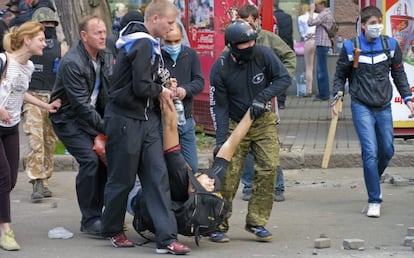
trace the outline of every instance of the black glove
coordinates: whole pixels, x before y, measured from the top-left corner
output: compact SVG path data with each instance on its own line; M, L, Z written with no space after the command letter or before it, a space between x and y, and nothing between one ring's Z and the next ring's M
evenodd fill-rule
M254 120L261 117L264 113L266 110L266 103L261 102L256 99L254 99L250 107L250 116L252 120Z
M222 146L224 144L216 144L216 146L213 151L213 158L215 159L217 154Z

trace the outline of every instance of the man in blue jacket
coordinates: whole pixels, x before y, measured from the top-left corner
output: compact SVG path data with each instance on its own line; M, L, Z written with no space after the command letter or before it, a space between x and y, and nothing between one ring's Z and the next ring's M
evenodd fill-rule
M360 141L363 165L364 177L368 195L368 204L367 217L379 217L382 200L382 194L380 186L380 179L394 153L393 140L393 120L391 110L391 102L393 94L393 87L389 79L390 72L396 87L411 113L410 117L414 116L414 106L412 100L412 95L402 62L402 53L396 40L382 35L383 28L381 11L376 6L369 6L360 11L362 33L356 38L345 42L337 63L333 91L335 95L340 91L344 92L345 84L349 80L349 92L351 96L351 107L354 126ZM354 55L357 50L361 50L360 55ZM333 105L332 111L335 115L337 111Z

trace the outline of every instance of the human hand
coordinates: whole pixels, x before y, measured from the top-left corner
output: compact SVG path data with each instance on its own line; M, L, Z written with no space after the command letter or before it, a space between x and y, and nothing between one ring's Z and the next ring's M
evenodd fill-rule
M315 10L315 3L312 3L310 6L310 13L313 13Z
M164 101L167 101L174 98L174 92L171 90L165 87L163 87L161 92L159 93L158 98L160 102L160 103Z
M178 99L183 100L186 96L186 90L182 87L177 87L176 96Z
M408 117L408 118L412 119L410 118L414 118L414 103L411 101L407 101L406 105L407 105L411 112L411 113Z
M52 113L56 113L61 106L61 104L62 104L60 99L56 99L56 100L49 104L47 108L48 112Z
M266 104L262 102L257 100L258 99L254 99L250 107L250 116L252 120L254 120L261 117L265 112L266 110Z
M106 137L104 134L100 134L95 137L94 142L93 149L96 153L101 161L102 162L107 166L106 152L105 149L106 141Z
M6 124L9 124L10 122L10 118L11 118L9 113L4 107L0 107L0 121L1 121Z

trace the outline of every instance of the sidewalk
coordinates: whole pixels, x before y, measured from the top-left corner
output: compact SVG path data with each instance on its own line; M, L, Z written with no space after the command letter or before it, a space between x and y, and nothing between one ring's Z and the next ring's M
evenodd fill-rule
M280 115L281 119L279 127L279 134L281 145L281 149L280 158L282 166L286 169L313 168L320 168L322 161L331 119L329 103L326 101L315 101L311 98L301 98L294 96L287 96L286 109L280 111ZM329 168L361 167L361 159L359 142L354 129L351 115L349 95L344 98L343 111L340 115L331 156L329 164ZM395 154L389 166L404 167L414 167L414 139L406 140L395 138ZM55 158L55 171L60 171L77 170L77 162L69 155L57 155ZM200 161L200 167L208 167L212 160L212 153L199 153ZM21 129L20 137L21 135L21 156L23 160L27 152L27 144L26 137Z

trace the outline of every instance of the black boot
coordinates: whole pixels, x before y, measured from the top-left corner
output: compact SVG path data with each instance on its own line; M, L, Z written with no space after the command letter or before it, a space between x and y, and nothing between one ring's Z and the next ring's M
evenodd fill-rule
M43 182L44 181L40 179L36 179L34 182L33 187L33 192L31 195L31 200L33 203L41 201L44 197L43 190L44 192Z

